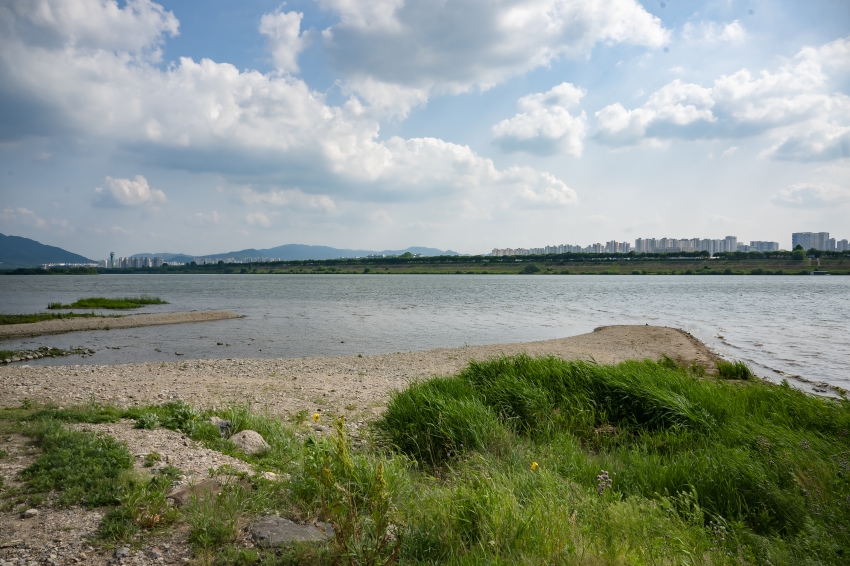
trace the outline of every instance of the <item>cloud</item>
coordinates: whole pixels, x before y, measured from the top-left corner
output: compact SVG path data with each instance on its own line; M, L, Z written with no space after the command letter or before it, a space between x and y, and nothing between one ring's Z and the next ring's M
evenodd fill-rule
M298 55L305 47L304 35L300 33L300 25L303 17L303 13L293 12L286 13L279 11L273 13L263 14L259 28L260 33L267 37L268 47L272 54L275 67L280 71L290 73L297 73L299 69L297 62Z
M261 177L286 186L297 185L304 196L281 190L267 198L328 210L339 194L354 200L404 201L454 197L459 200L474 193L483 200L501 198L506 202L529 187L534 192L545 192L552 186L551 175L525 167L520 179L513 171L496 169L492 161L476 154L468 147L433 138L378 140L379 125L355 96L338 105L327 104L324 94L309 89L305 82L287 73L242 71L229 64L183 58L163 70L110 40L98 45L96 37L82 45L65 33L36 46L37 6L21 2L17 12L2 12L4 34L0 34L0 84L40 111L23 113L24 118L3 134L19 139L44 132L45 122L26 121L32 117L49 116L53 133L105 140L158 166ZM667 38L659 23L631 0L617 0L612 13L637 18L623 22L601 9L593 11L595 21L574 2L564 6L557 24L591 45L599 39L650 43ZM134 12L139 28L137 39L123 47L153 49L178 28L173 16L149 2L130 3L126 7L147 7L148 12ZM148 187L143 177L135 179L113 179L97 191L96 202L102 205L136 205L166 201L163 192ZM297 18L277 12L265 20L264 29L292 39ZM96 0L73 0L90 12L114 9L113 4ZM365 8L363 17L384 32L388 28ZM578 28L561 20L568 15L584 14ZM105 18L92 15L91 22L108 22ZM62 29L63 20L47 27ZM584 25L593 39L585 38Z
M43 229L48 228L48 223L43 219L39 217L32 211L26 208L7 208L0 211L0 221L13 223L18 225Z
M191 224L199 226L208 225L214 225L220 223L224 218L214 210L211 213L205 213L199 212L192 215L189 220Z
M772 200L776 205L795 208L820 208L833 206L850 201L850 191L832 183L815 184L811 183L793 184L774 195Z
M721 157L725 157L733 155L735 153L739 150L739 146L732 146L722 152Z
M247 204L263 204L284 207L319 210L323 212L332 212L335 208L335 204L332 198L326 195L311 195L295 189L283 190L273 190L266 192L259 192L255 191L249 187L245 187L240 192L240 196L242 201Z
M179 34L179 22L172 12L149 0L127 0L121 8L116 0L22 0L6 3L0 14L0 25L8 32L11 27L24 44L37 48L68 48L76 50L86 50L91 49L124 52L145 55L148 60L158 61L161 54L159 48L166 34L173 37Z
M642 107L629 110L619 103L607 106L596 113L597 123L596 139L611 146L639 145L673 138L698 139L727 138L741 138L766 134L775 141L763 154L766 158L801 161L828 160L850 156L850 97L842 93L830 91L829 78L823 71L825 65L836 68L835 56L850 49L850 37L834 41L818 49L805 48L773 73L765 70L755 77L747 68L716 79L710 88L676 79L651 95Z
M109 228L109 232L114 235L128 235L133 232L121 226L114 225Z
M251 225L258 225L264 227L271 227L271 222L267 215L259 212L246 214L245 218L246 222Z
M94 202L95 206L118 207L127 207L163 203L167 200L164 192L150 187L145 177L137 174L133 180L128 179L105 177L106 189L99 187L95 189L95 198Z
M519 99L517 105L520 112L510 119L503 120L491 128L494 142L506 151L522 151L544 155L566 153L579 157L583 149L583 140L587 131L587 120L584 111L578 116L572 116L567 109L579 103L586 91L564 82L543 93L530 94Z
M636 0L519 0L511 2L492 2L484 0L456 0L452 2L418 2L398 0L320 0L320 6L339 15L339 22L321 32L332 64L346 77L346 84L370 103L392 109L400 115L406 114L412 102L424 100L435 94L455 94L476 88L487 89L511 77L551 63L563 57L584 57L599 43L626 43L656 48L668 42L670 35L658 18L650 14ZM389 100L394 91L399 98Z
M726 42L738 44L743 42L746 38L746 31L738 19L732 22L724 25L717 24L716 22L701 22L696 25L690 22L685 24L682 31L682 36L687 40L693 40L704 41L709 43Z

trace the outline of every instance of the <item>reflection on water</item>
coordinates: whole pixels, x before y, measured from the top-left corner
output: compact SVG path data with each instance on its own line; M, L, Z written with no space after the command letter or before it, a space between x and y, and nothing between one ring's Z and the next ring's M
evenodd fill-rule
M658 324L686 329L725 356L739 358L753 364L761 375L777 378L776 370L850 388L850 277L764 276L542 276L444 275L242 275L208 275L0 276L0 311L7 313L36 312L55 300L68 303L85 296L116 296L148 294L170 301L169 305L144 307L140 312L159 312L227 309L246 315L244 319L107 331L94 331L1 342L2 349L39 346L88 346L98 351L93 357L42 360L38 363L113 363L217 357L288 357L384 353L446 347L539 340L579 334L607 324Z

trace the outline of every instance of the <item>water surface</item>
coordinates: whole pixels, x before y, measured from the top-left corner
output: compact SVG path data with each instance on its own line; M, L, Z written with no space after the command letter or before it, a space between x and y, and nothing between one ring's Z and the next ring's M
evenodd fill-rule
M207 275L0 276L0 312L25 313L43 310L49 302L69 303L81 297L149 294L169 301L169 305L149 306L134 312L165 312L195 310L232 310L247 316L234 320L104 331L91 331L0 342L2 349L42 346L87 346L98 352L90 358L41 359L38 363L113 363L200 358L271 357L371 354L559 338L591 331L597 326L613 324L650 324L672 326L689 331L723 356L745 360L763 376L778 380L785 373L850 388L850 277L770 276L627 276L453 275Z

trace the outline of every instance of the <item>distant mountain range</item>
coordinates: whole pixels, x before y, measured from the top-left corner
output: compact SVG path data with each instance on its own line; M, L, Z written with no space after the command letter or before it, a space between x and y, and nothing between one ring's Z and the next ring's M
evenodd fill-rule
M65 250L61 248L42 244L34 240L22 237L0 234L0 269L37 266L47 263L92 263L93 261L83 256Z
M265 249L247 249L224 253L196 256L186 254L161 252L136 254L131 257L159 257L168 262L188 262L196 260L216 261L231 258L238 260L253 258L278 258L282 260L317 260L362 257L370 255L400 255L406 252L427 256L450 255L462 255L455 251L424 247L412 247L402 250L386 250L380 251L357 249L340 249L331 247L296 244L287 244L281 246Z
M402 250L387 250L379 251L356 249L340 249L331 247L296 244L287 244L281 246L265 249L247 249L225 253L197 256L179 253L148 253L136 254L131 257L159 257L167 262L184 263L196 260L216 261L229 258L240 260L251 258L278 258L282 260L316 260L361 257L372 255L400 255L406 252L426 256L449 255L462 255L455 251L424 247L412 247ZM58 247L42 244L34 240L22 237L0 234L0 269L24 267L33 267L48 263L93 263L93 260Z

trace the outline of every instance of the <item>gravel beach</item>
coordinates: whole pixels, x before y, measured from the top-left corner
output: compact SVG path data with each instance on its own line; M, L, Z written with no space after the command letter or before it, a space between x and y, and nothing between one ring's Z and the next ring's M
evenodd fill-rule
M567 359L595 360L600 363L614 363L631 359L659 359L663 354L687 363L694 361L712 369L716 355L688 333L673 328L649 326L606 326L584 335L536 342L467 347L381 355L275 359L241 359L189 360L161 363L139 363L122 365L0 366L0 406L13 407L25 400L62 405L79 404L91 400L125 406L180 399L197 407L208 408L234 403L251 403L256 409L283 416L303 410L367 417L381 411L390 391L400 389L412 381L457 372L471 361L524 352L530 355L551 355Z

